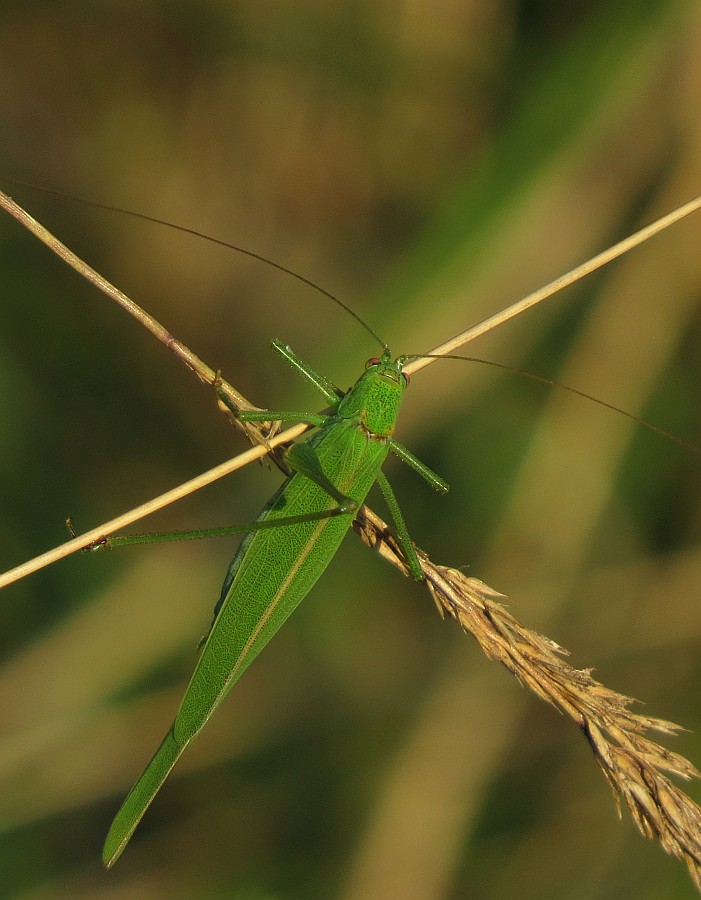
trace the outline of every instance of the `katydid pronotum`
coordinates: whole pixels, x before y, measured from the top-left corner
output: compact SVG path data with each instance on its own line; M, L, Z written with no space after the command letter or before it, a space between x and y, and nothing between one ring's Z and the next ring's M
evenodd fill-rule
M373 482L378 481L392 512L399 541L410 572L418 579L423 574L394 497L380 467L389 452L394 452L440 491L447 486L391 437L404 385L408 356L393 361L382 340L382 358L371 360L365 373L346 395L297 359L287 347L277 342L275 348L321 391L334 412L330 416L295 413L234 411L240 421L302 420L320 429L310 440L287 451L286 461L293 474L268 504L257 523L197 533L199 535L250 532L230 566L205 647L174 724L157 753L128 796L111 827L103 857L109 866L118 858L145 811L182 751L200 730L231 687L312 586L334 554ZM552 284L504 313L492 318L412 363L414 370L428 363L434 355L442 355L555 292ZM701 206L697 199L624 243L556 282L558 288L592 270L682 216ZM111 546L189 536L172 534L103 540Z

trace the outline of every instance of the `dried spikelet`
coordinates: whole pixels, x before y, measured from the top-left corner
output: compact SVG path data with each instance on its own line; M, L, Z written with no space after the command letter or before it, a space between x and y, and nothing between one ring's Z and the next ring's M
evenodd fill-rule
M620 815L620 798L624 799L639 830L648 838L657 838L665 850L685 862L697 889L701 890L701 808L673 784L660 769L687 779L701 775L689 761L659 745L644 735L649 729L671 735L682 729L674 723L633 713L629 709L632 699L609 689L592 678L591 669L577 670L563 660L566 651L550 639L524 627L498 601L504 597L476 578L471 578L454 569L435 565L422 555L421 559L428 586L442 616L449 615L474 637L489 658L500 662L531 690L575 720L585 735L614 794Z
M701 808L666 778L661 770L689 779L701 774L688 760L649 739L644 733L651 730L670 735L684 729L671 722L630 712L629 707L635 700L608 688L593 678L591 669L576 669L564 661L567 651L552 640L521 625L500 602L504 596L476 578L468 577L458 570L436 565L417 548L427 585L442 617L450 616L475 638L488 658L500 662L533 692L573 719L584 733L613 792L620 816L620 798L624 799L639 830L648 838L658 838L664 850L685 862L697 888L701 893ZM364 506L353 525L364 542L407 576L409 571L399 549L383 521Z

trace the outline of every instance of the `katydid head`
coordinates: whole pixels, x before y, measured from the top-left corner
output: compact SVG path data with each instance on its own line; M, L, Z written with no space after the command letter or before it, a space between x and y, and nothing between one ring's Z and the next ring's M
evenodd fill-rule
M369 434L376 437L387 437L392 435L402 397L408 382L408 376L403 372L404 356L393 360L389 348L385 350L380 358L375 357L368 360L364 371L354 385L341 401L338 410L339 415L345 418L353 418L358 417Z

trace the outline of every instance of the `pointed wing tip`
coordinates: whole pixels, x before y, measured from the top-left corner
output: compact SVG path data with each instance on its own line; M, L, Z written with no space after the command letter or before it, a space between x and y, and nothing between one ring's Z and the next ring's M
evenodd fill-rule
M105 840L102 853L102 861L106 869L109 871L121 856L135 829L138 822L135 822L129 831L117 834L114 821Z
M172 727L144 771L130 791L116 815L105 840L102 855L102 860L107 870L111 869L122 854L147 809L188 742L178 744L174 735L174 727Z

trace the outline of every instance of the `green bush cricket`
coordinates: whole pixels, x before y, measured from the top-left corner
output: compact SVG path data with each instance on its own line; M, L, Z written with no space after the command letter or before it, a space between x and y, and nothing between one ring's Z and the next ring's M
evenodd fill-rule
M392 437L407 379L402 370L405 358L393 360L386 348L381 358L372 358L354 386L345 395L296 357L289 348L275 340L272 347L323 394L332 411L329 415L274 411L237 413L238 418L249 421L304 421L318 428L308 441L290 446L284 458L292 473L268 503L255 524L202 532L108 539L108 546L249 531L228 569L209 634L173 725L117 814L104 844L103 859L108 867L117 860L150 803L177 760L242 674L313 586L332 559L374 482L378 482L393 518L399 540L415 579L423 577L396 499L380 468L391 451L408 464L438 491L447 491L447 484Z

